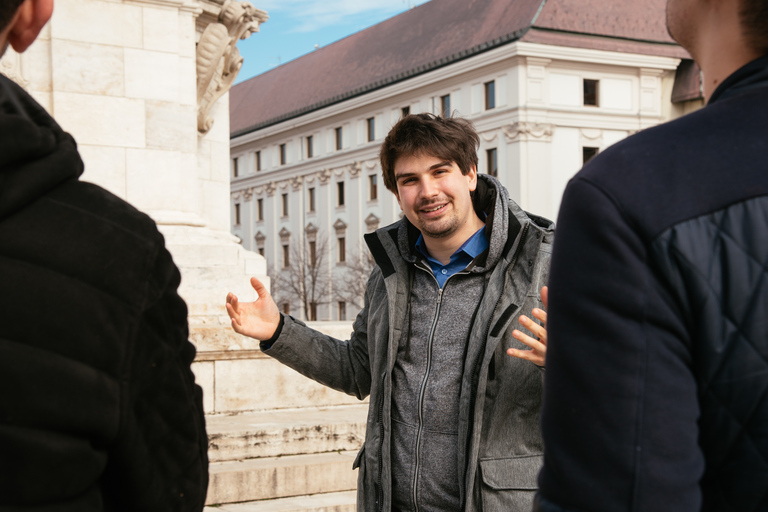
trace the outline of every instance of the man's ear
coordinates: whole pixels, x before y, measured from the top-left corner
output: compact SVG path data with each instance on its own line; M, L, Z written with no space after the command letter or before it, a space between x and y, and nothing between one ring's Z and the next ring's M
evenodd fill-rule
M475 165L473 165L470 169L466 176L468 177L469 181L469 188L470 192L474 191L476 189L477 183L477 170Z
M16 52L21 53L25 51L35 40L46 23L50 20L53 10L53 0L24 0L18 10L14 19L11 24L10 30L8 34L8 41Z

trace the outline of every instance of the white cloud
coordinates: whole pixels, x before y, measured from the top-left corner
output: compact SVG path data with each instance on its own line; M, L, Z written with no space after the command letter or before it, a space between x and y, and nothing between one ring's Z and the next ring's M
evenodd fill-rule
M391 16L404 11L411 6L424 3L428 0L318 0L262 0L254 3L258 8L263 9L275 16L280 15L292 18L297 22L292 32L310 32L324 26L334 25L344 22L354 21L358 18L373 15L387 15Z

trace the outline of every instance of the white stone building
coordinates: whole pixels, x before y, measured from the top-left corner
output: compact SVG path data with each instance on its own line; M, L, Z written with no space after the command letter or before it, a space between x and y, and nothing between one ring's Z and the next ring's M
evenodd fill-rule
M663 0L638 3L574 0L537 0L465 2L461 0L434 0L236 86L231 92L231 229L247 249L259 252L278 273L296 272L294 244L306 254L319 248L319 237L327 237L330 253L321 263L332 276L321 304L307 308L310 319L327 320L351 319L358 309L341 293L354 277L347 268L361 256L363 234L400 218L400 211L394 196L383 187L377 151L389 129L404 113L450 113L472 119L480 135L479 171L497 175L516 202L529 211L555 220L565 183L591 156L631 134L677 116L700 103L697 70L665 32ZM305 317L295 294L284 293L279 301L292 315Z

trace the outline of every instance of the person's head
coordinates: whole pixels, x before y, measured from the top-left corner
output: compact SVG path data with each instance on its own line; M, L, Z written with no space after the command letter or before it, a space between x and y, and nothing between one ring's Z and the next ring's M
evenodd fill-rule
M726 58L733 48L729 46L723 47L723 34L737 41L752 54L761 55L768 53L768 0L667 0L666 14L667 18L667 28L670 36L690 52L696 58L703 52L718 52Z
M426 113L405 116L393 126L382 144L379 156L382 169L384 183L387 189L397 195L397 182L395 176L395 166L399 158L422 155L435 157L455 163L465 176L478 165L477 150L479 146L479 138L470 121L459 118L444 118Z
M53 9L53 0L0 0L0 57L4 53L9 44L19 53L25 51L34 41L51 16Z
M483 225L475 213L472 202L472 194L477 185L477 149L480 139L469 121L456 118L443 118L429 114L418 114L404 117L391 129L382 146L380 155L385 185L394 193L405 216L423 235L430 251L432 243L440 240L440 245L452 248L451 253Z

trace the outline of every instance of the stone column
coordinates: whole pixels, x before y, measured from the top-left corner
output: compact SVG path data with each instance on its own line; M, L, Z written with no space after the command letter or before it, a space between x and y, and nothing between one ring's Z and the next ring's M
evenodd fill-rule
M229 231L229 139L228 92L243 62L234 43L258 30L268 16L245 1L222 0L56 0L53 18L34 45L21 56L9 50L0 63L0 69L30 92L77 141L85 166L84 180L97 183L149 214L157 223L182 274L180 293L189 306L191 335L199 350L195 371L204 388L207 412L214 411L214 363L225 351L229 360L255 355L258 343L234 334L223 306L227 291L234 291L245 300L254 300L255 294L247 282L251 275L267 279L265 258L244 249Z

